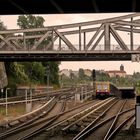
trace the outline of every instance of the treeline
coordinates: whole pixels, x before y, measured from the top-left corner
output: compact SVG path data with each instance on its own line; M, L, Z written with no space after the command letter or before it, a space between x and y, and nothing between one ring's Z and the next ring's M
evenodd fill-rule
M106 73L99 70L96 70L96 81L108 81L113 83L117 86L137 86L138 88L140 93L140 73L138 72L134 72L133 75L127 75L124 77L115 76L117 77L111 77ZM69 77L63 74L62 73L61 78L60 80L62 85L75 84L91 84L91 86L93 81L92 74L89 76L85 74L83 69L81 67L78 72L77 76L72 72L71 72Z

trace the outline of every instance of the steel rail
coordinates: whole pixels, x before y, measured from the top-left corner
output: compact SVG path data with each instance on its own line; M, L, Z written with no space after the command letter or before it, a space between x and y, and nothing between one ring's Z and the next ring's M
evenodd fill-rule
M44 105L36 110L32 112L26 114L11 121L7 123L10 127L11 125L9 124L15 122L13 121L18 121L22 119L20 118L27 118L26 121L26 122L19 121L23 123L22 124L18 126L7 131L5 131L5 132L0 134L0 138L3 138L8 136L13 133L17 132L18 129L19 131L22 127L35 121L39 118L45 115L46 114L48 114L52 108L53 108L56 103L57 100L56 100L52 99ZM46 110L44 114L44 111L42 109L45 109L43 108L47 106L45 105L49 105L49 107L47 111ZM38 115L38 113L36 112L40 111L42 110L42 111L43 112ZM51 107L50 104L51 103L53 102L50 101L53 101L54 100L54 103L52 105ZM28 116L32 115L32 119L28 119L31 118ZM33 115L34 113L35 115L36 116Z
M91 128L95 123L107 113L107 111L108 111L120 100L118 100L115 102L104 111L101 113L103 114L101 114L94 120L86 127L79 133L72 139L75 140L81 135Z
M75 139L76 140L82 140L88 136L92 133L97 129L106 123L110 121L116 117L116 115L114 115L102 121L96 125L89 129L85 132L80 135L80 136ZM132 109L128 109L119 113L119 116L125 113L135 110L135 108L130 108Z
M19 140L25 140L30 138L37 134L41 132L43 130L41 129L47 126L51 125L51 123L52 123L61 115L59 114L51 118L48 122L44 123L44 125L40 128L38 130L38 128L34 131L28 134L27 134L24 136L18 139ZM60 112L63 113L65 109L66 105L66 101L64 101L61 108Z
M62 124L64 122L68 120L66 119L64 119L64 120L54 124L53 126L48 126L51 124L56 120L62 115L66 113L71 111L72 110L73 110L72 108L71 110L69 110L65 112L59 114L55 116L53 116L55 117L51 119L48 123L44 124L44 126L43 126L37 130L34 130L36 131L29 133L31 134L28 134L20 139L18 140L24 140L32 137L38 134L47 129L52 129L53 127L57 127L57 126ZM76 118L77 114L79 114L81 115L81 112L74 115ZM92 106L92 107L98 104L98 101L96 104ZM70 117L70 118L74 118L72 117L74 116ZM84 112L86 111L81 111ZM91 110L91 107L90 108Z
M36 126L41 123L46 123L46 125L52 124L48 122L52 122L56 120L54 119L57 119L60 114L60 116L74 110L82 107L86 105L88 105L94 102L92 101L89 102L81 105L80 105L66 111L64 111L64 107L65 109L64 105L61 112L60 110L60 113L57 115L55 115L46 119L43 119L37 122L35 122L36 120L41 117L41 118L46 114L38 115L37 119L36 117L34 119L24 123L16 127L9 130L4 133L2 133L3 135L3 137L7 137L8 135L12 135L14 133L18 133L20 131L30 128L34 126ZM50 109L52 109L51 107ZM62 112L63 111L65 112Z
M70 124L61 130L64 132L65 131L80 121L85 119L86 118L100 109L101 109L110 103L112 100L110 102L110 100L100 105L96 108L94 109L90 112L86 114L80 118Z
M127 101L126 99L122 104L117 114L116 115L116 116L111 125L104 138L104 140L107 140L108 136L109 138L109 134L110 134L118 119L120 113L123 109Z
M116 133L121 129L124 125L125 124L130 120L135 117L135 114L133 114L131 115L122 122L115 130L111 133L107 139L108 140L110 140L115 134Z

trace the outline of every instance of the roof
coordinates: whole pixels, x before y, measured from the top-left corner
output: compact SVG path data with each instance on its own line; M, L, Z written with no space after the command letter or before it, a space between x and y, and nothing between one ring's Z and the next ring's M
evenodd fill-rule
M126 73L126 71L114 70L109 70L111 71L107 71L105 72L112 73Z
M136 88L132 87L116 87L120 90L134 90Z

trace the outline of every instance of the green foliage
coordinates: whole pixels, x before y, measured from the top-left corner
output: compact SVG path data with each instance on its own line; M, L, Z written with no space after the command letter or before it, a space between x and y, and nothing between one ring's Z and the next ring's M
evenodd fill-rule
M43 17L39 16L27 15L22 15L18 17L17 24L21 29L25 29L36 28L40 28L45 26L43 25L45 21ZM26 41L26 46L29 47L33 46L36 42L38 39L29 39L27 40ZM51 41L50 37L48 37L48 38L42 41L42 43L36 48L38 49L43 47L49 43L49 41ZM26 35L38 35L44 33L43 31L39 31L37 32L30 32L24 34ZM22 43L24 42L19 42Z
M58 65L59 67L59 62L42 62L43 67L44 66L46 73L45 71L46 74L45 79L45 83L47 83L47 75L49 74L50 84L59 85L59 78L58 71L59 73L59 69ZM47 67L49 67L49 73L47 71Z
M27 85L32 84L42 84L47 83L46 76L47 78L46 71L46 66L49 65L50 69L50 83L51 85L55 85L56 89L59 85L59 78L58 73L59 69L58 67L60 62L5 62L6 71L8 78L8 87L10 87L10 90L7 92L11 92L8 95L12 96L15 95L16 91L16 86L19 84ZM39 16L27 15L22 15L18 17L17 24L21 29L37 28L44 27L44 25L43 25L45 21L43 17ZM38 39L26 39L26 45L27 47L32 46L35 44ZM51 40L51 39L49 36L46 40L45 38L44 41L39 45L37 49L38 49L48 44ZM5 30L6 28L3 23L3 22L0 21L0 30ZM23 34L26 36L27 34L30 35L34 35L34 33L32 32L31 32ZM40 32L36 32L36 34L40 34L45 33L42 31ZM20 40L20 43L23 44L23 41Z
M30 76L32 77L30 77L34 83L34 81L37 82L37 80L39 84L40 82L40 84L44 82L44 78L45 70L42 64L43 63L38 62L34 62L32 65L31 71L32 69Z
M18 17L17 24L21 29L34 28L44 27L44 25L43 25L45 21L43 17L39 16L27 15L22 15Z
M13 64L12 62L10 66L13 74L14 76L15 74L15 77L18 81L18 83L23 83L27 82L28 78L28 76L25 72L24 68L25 66L19 63L15 62L13 62Z
M84 79L85 73L84 75L84 71L81 67L79 70L79 77L81 80Z
M96 71L96 80L99 81L109 81L110 79L109 75L107 73Z

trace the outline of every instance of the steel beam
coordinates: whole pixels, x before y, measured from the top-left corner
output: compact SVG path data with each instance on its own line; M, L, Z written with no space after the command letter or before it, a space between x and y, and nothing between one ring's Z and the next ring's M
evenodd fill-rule
M24 48L26 51L26 37L24 33L23 34L23 42Z
M46 45L45 50L48 50L51 46L52 48L52 41L51 41ZM57 40L58 36L56 36L53 38L54 42Z
M34 50L41 44L43 40L49 36L49 32L45 33L37 42L31 49Z
M105 50L108 51L110 50L110 25L111 24L108 23L104 24L104 34L105 32L104 40Z
M0 39L2 39L11 49L16 50L16 48L9 42L1 35L0 34Z
M105 26L102 24L97 31L93 36L87 45L86 47L87 51L91 45L98 35L103 28Z
M124 42L116 31L112 25L110 25L110 29L112 30L110 30L112 34L122 49L123 50L129 50Z
M51 38L52 44L52 51L54 48L54 30L52 30L52 34Z
M11 40L11 42L17 47L17 51L18 50L22 49L23 51L23 46L15 41L16 40Z
M98 24L107 23L107 22L109 23L113 22L117 22L117 21L130 18L140 16L140 13L133 13L135 14L131 14L117 17L105 19L93 21L85 22L70 24L61 25L51 26L41 28L25 29L15 29L4 31L0 31L0 34L9 34L18 33L31 32L46 31L51 31L53 28L58 29L72 28L81 26L85 26Z
M8 37L8 40L16 39L14 40L22 39L23 41L23 37L25 39L40 38L45 34L41 34L43 35L29 35L24 37L22 36L16 36ZM112 25L116 31L117 30L122 31L131 32L131 28L121 26L117 25ZM81 33L88 32L93 32L99 30L99 27L97 27L93 28L81 29ZM60 32L62 35L66 35L77 34L79 33L79 30L74 30L70 31ZM134 29L133 27L133 32L136 33L140 33L140 29ZM55 36L56 36L55 32L54 35Z
M114 52L112 55L112 52L108 51L100 51L102 50L96 51L95 50L93 51L75 51L74 50L72 54L70 50L69 52L63 51L59 52L59 56L58 53L53 51L44 53L43 51L22 51L16 52L18 51L10 52L2 52L1 50L0 55L0 61L28 61L26 60L35 61L70 61L104 61L127 60L131 60L131 54L137 54L140 52L138 51L120 51Z
M131 24L130 29L131 27L130 38L130 50L133 50L133 26ZM131 18L131 22L133 22L133 18Z
M104 30L97 40L90 50L92 51L95 50L96 47L103 37L104 35Z
M59 49L57 49L61 51L61 38L59 36Z
M140 23L136 22L124 21L119 21L114 23L117 24L125 26L129 26L140 27Z
M56 29L54 30L56 33L64 42L71 50L77 50L71 43L65 36L61 35L60 31L59 33Z
M79 26L79 49L81 52L81 26Z
M82 33L84 34L84 39L83 37L84 41L84 50L86 50L86 32Z

